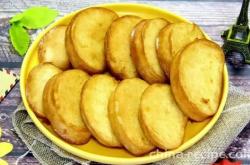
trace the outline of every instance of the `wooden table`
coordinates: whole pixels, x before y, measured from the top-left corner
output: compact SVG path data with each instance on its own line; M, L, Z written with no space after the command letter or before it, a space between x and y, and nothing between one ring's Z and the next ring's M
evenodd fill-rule
M219 44L223 44L220 35L222 31L226 29L235 22L235 20L238 15L241 5L241 1L233 0L224 0L218 1L214 0L204 1L200 0L190 1L173 0L169 1L130 1L128 2L149 4L163 8L183 16L201 26L210 37ZM9 42L8 30L9 26L8 21L10 17L27 8L33 6L45 5L49 7L57 9L60 13L60 17L70 12L83 7L97 3L118 2L118 0L39 0L0 0L0 68L6 68L11 70L18 74L19 74L21 64L23 59L21 57L17 56ZM26 152L27 148L14 132L11 122L11 115L21 101L19 87L18 83L14 88L0 105L0 124L3 129L4 134L3 136L3 140L9 140L13 143L15 147L12 153L5 157L9 164L15 164L17 158ZM227 149L226 153L231 153L236 154L239 159L244 160L244 163L250 164L250 123ZM243 87L246 92L250 92L250 65L245 65L243 69L236 71L229 66L230 80L234 85ZM20 160L19 164L39 164L37 160L29 153L26 157ZM35 31L30 32L35 38Z

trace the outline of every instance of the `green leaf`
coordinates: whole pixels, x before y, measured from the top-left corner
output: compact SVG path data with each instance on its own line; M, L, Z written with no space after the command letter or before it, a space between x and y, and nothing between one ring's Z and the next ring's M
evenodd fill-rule
M24 15L22 19L20 19L20 21L24 27L25 27L29 29L36 29L44 27L53 21L58 14L58 13L56 10L50 9L47 7L32 7L23 12L23 16Z
M24 16L24 14L23 13L19 13L17 14L10 19L9 21L11 24L15 22L20 21Z
M47 7L31 7L23 12L16 15L11 18L9 22L10 22L11 26L9 30L9 34L11 42L14 48L19 54L19 55L24 56L29 46L30 40L29 34L27 32L23 27L25 27L29 29L38 29L46 26L52 22L58 14L57 10L50 9Z
M9 34L11 42L14 48L19 54L20 56L24 56L29 46L30 40L29 34L28 33L21 25L17 23L13 23L10 28L9 30Z

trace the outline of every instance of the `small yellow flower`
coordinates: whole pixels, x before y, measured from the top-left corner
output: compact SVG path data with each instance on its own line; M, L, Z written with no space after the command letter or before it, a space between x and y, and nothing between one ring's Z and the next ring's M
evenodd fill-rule
M5 160L1 159L0 160L0 165L8 165L8 164Z
M0 142L0 157L2 157L6 155L12 151L13 147L14 146L10 143L6 142Z
M11 143L5 142L0 142L0 161L0 165L8 165L8 164L5 160L1 159L1 157L5 156L6 155L12 151L13 149L13 145ZM2 132L1 127L0 129L0 138L2 134Z

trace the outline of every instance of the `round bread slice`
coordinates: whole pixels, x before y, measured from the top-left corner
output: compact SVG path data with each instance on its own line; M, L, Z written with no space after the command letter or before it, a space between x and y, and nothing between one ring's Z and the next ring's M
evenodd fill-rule
M145 134L153 144L160 148L165 150L174 149L180 146L182 143L184 135L184 130L187 122L187 118L178 107L172 94L170 86L166 84L153 84L146 89L143 94L141 100L139 118L141 125Z
M145 20L136 26L133 33L132 34L131 49L134 62L141 77L149 83L161 83L166 81L167 80L165 75L160 66L159 62L157 58L156 47L156 39L160 30L168 24L169 23L165 20L161 18L157 18L155 19Z
M175 58L172 64L171 71L171 87L176 100L182 111L190 118L196 121L201 121L215 114L219 106L222 93L223 81L223 69L225 60L224 55L222 50L218 45L211 41L205 39L201 39L193 42L186 46Z
M81 60L75 55L77 54L75 48L74 49L73 43L71 37L71 24L69 24L66 30L65 43L66 52L67 52L69 59L74 68L81 68L80 65L79 61Z
M44 113L47 118L47 119L52 118L54 118L51 116L56 115L56 111L57 111L55 108L54 103L54 99L53 101L52 94L53 86L55 83L55 81L58 76L58 74L49 79L44 88L43 97L43 107Z
M108 65L113 74L119 78L120 79L133 78L138 76L136 69L131 57L130 46L130 40L131 32L135 25L141 21L141 18L136 16L130 15L126 15L124 16L119 18L114 21L111 25L106 35L105 45L106 59Z
M61 70L53 65L48 63L43 63L45 64L40 64L34 67L30 72L27 79L26 84L26 94L27 100L31 108L36 114L37 116L42 118L46 118L46 115L44 114L43 103L42 104L43 92L44 88L48 80L55 75L61 72Z
M115 89L118 84L118 83L112 76L102 74L104 75L95 75L88 80L84 86L82 93L81 102L81 114L88 128L94 137L102 144L109 147L121 147L120 143L114 134L108 117L108 102L110 97L112 93Z
M136 78L126 79L120 82L112 96L109 101L109 118L111 122L111 125L113 129L115 134L123 146L130 152L135 155L141 155L149 152L155 148L153 144L148 140L144 134L139 122L138 116L139 112L140 99L143 92L149 85L144 81L140 79Z
M62 73L57 76L54 81L50 90L50 95L48 98L50 99L49 104L49 108L45 110L47 115L49 113L48 118L54 131L63 139L69 143L74 144L83 144L87 143L91 135L84 122L82 119L80 109L80 103L81 93L83 86L90 76L86 72L79 70L75 69L73 70L69 70Z
M166 75L170 78L170 70L172 61L175 55L186 46L186 45L195 40L205 38L204 34L203 33L199 27L195 24L180 22L181 23L176 23L170 24L163 28L160 32L157 39L157 53L160 64Z
M67 43L71 41L71 46L67 46L66 49L70 48L72 46L74 47L74 51L72 51L72 48L66 51L70 54L70 60L74 68L82 69L92 74L95 73L99 73L104 71L106 66L105 62L104 47L104 41L105 35L110 25L118 16L116 13L108 9L99 7L94 7L86 9L79 12L72 20L69 27L70 29L66 38L68 37L71 39L66 39Z
M48 32L46 34L41 40L39 44L38 53L39 62L41 63L45 63L48 62L54 65L63 70L68 69L70 66L69 58L66 51L65 44L65 34L67 27L68 26L58 26L52 29Z

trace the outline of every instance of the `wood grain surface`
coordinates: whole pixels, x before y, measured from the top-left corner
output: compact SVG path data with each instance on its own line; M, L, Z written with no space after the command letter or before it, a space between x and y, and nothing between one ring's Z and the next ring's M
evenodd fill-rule
M201 26L208 35L215 41L221 45L222 41L220 36L222 32L235 22L241 6L241 1L237 0L223 0L219 1L213 0L204 1L200 0L187 0L183 1L181 0L157 1L147 0L142 1L138 0L139 1L122 1L122 2L140 3L157 6L183 16ZM22 11L27 8L33 6L46 6L57 9L60 13L60 17L75 10L95 4L117 2L121 2L121 1L117 0L42 0L0 0L0 68L6 68L11 70L18 74L19 74L21 64L23 59L21 57L17 56L9 42L8 30L9 26L8 22L9 18L17 13ZM11 115L21 101L19 87L19 83L18 83L0 105L0 124L3 129L3 140L10 140L15 147L13 151L7 156L3 158L11 164L16 164L17 158L24 154L27 150L26 146L23 143L17 136L11 124ZM244 164L250 164L250 123L233 142L228 148L226 152L229 155L236 155L238 159L244 160ZM247 92L250 92L250 65L246 65L240 70L235 70L229 66L230 81L233 85L240 86ZM35 165L40 163L30 154L29 154L23 158L19 160L18 164L26 165L29 164ZM34 39L38 32L34 31L29 31Z

